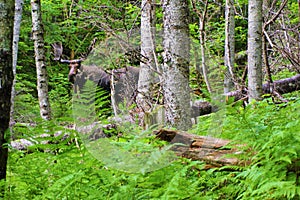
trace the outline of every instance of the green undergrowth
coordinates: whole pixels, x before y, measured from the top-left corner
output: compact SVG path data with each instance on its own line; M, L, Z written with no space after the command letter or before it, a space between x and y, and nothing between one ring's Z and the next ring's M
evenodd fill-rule
M11 150L9 155L8 174L6 185L6 199L300 199L300 185L299 181L300 169L300 99L292 99L289 103L275 104L269 98L258 103L254 102L244 107L237 105L229 105L225 112L223 123L215 137L230 139L232 143L228 146L234 146L243 152L236 157L242 161L240 165L204 170L205 162L196 161L180 158L172 162L168 166L153 171L142 173L128 173L109 167L92 156L80 139L77 132L65 128L66 124L59 123L38 125L27 129L33 134L47 132L51 134L59 131L70 134L68 138L49 136L50 143L36 145L25 151ZM130 145L141 149L148 148L152 144L160 147L164 143L152 142L153 138L150 134L150 139L141 140L145 145L137 145L133 136L139 129L129 127L121 129L124 135L119 135L118 141L115 136L111 138L115 143L119 141L129 149ZM189 132L201 135L207 135L213 126L217 113L199 118L199 124Z

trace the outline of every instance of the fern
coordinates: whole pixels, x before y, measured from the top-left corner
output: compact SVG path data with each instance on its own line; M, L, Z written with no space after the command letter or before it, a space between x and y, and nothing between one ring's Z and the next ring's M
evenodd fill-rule
M250 107L243 108L229 107L221 136L227 138L233 139L236 144L248 144L240 148L246 153L238 158L251 161L251 165L239 166L227 166L217 169L203 170L204 163L180 158L162 168L150 172L148 166L155 166L155 162L165 160L162 152L154 152L158 148L164 148L164 144L154 139L150 132L141 132L141 130L126 123L117 130L122 132L122 136L107 138L112 147L105 152L111 160L115 155L114 151L116 146L130 152L145 165L136 170L140 172L145 167L144 173L130 173L118 170L94 158L85 144L71 131L62 126L73 122L60 119L50 122L40 122L34 127L18 126L18 137L32 138L47 132L50 136L45 138L33 138L39 143L46 139L51 142L47 144L38 144L32 147L27 151L14 151L10 153L8 174L6 199L52 199L53 197L63 199L196 199L300 199L299 183L300 167L299 125L300 115L299 111L300 101L295 101L284 107L280 107L264 101L257 104L256 108ZM95 96L87 94L82 102L79 98L77 104L88 109L85 113L96 114L96 107L90 105L91 100L95 100ZM205 131L211 118L207 116L202 118L204 126L194 130L195 134L199 130ZM56 138L51 136L58 131L70 133L70 138L65 140L60 136ZM153 164L142 156L135 156L140 154L152 157ZM87 119L96 120L96 115ZM78 146L72 141L78 140ZM125 153L124 160L129 160ZM95 155L100 152L96 148ZM97 141L91 144L97 145Z
M65 176L56 181L51 187L49 187L45 193L46 194L41 197L43 199L47 198L51 199L55 199L60 198L62 194L64 194L66 190L70 188L74 183L82 178L85 174L81 171L79 171Z

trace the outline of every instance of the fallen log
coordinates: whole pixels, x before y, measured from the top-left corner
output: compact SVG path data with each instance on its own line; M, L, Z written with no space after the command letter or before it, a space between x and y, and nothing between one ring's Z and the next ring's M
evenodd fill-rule
M272 83L273 84L267 83L263 84L262 89L263 87L263 94L270 94L274 91L278 92L280 94L284 94L299 90L300 90L300 74L298 74L292 77L278 80L277 80ZM225 96L230 97L234 97L235 101L239 100L243 98L247 97L247 92L244 88L243 90L238 90L230 92L225 94Z
M268 83L263 84L263 94L274 94L279 93L280 95L300 90L300 74L298 74L292 77L279 80L273 82L272 84ZM195 101L192 106L192 117L200 116L203 115L208 114L218 109L212 109L213 107L211 103L207 102ZM238 90L226 93L225 96L227 99L231 97L234 98L234 102L242 99L247 101L248 97L247 90L245 89L241 89L243 90Z
M195 135L180 131L169 130L165 129L161 129L154 132L157 138L161 140L166 141L173 145L170 149L176 153L176 155L194 160L197 160L206 162L205 170L206 169L218 167L230 165L238 165L245 162L242 162L232 155L242 154L240 153L244 153L238 149L238 145L234 145L230 147L226 146L232 141L206 136L201 136Z
M281 94L284 94L299 90L300 90L300 74L298 74L294 76L289 78L278 80L273 82L273 86L269 83L263 84L263 93L265 94L272 93L272 88L277 92Z

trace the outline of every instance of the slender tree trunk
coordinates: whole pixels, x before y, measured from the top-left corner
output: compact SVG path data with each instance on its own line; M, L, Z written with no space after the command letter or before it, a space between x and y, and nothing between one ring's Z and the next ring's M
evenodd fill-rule
M199 39L200 43L201 59L201 65L203 77L206 84L207 89L210 94L212 91L211 83L210 83L208 75L208 68L206 64L206 56L205 52L206 52L205 42L206 40L205 35L205 31L206 17L208 9L208 0L205 0L204 5L203 11L202 12L197 8L196 3L197 5L196 0L193 0L192 2L193 10L195 11L199 18Z
M199 30L200 40L201 58L201 63L203 76L207 87L208 92L211 93L212 93L212 89L209 80L208 75L208 71L206 63L206 58L205 51L206 53L205 42L205 35L204 26L204 22L200 20L199 23L200 27Z
M155 0L142 0L141 10L141 49L142 61L140 64L140 69L138 85L138 92L137 100L140 108L144 111L148 111L152 106L151 98L152 99L154 76L154 70L156 70L155 57L155 6L154 8Z
M8 150L4 143L8 143L7 136L5 136L5 132L9 127L10 114L11 102L11 91L13 79L12 58L12 48L14 16L14 1L0 0L0 10L1 8L0 17L0 180L6 178L6 168L7 164ZM4 191L0 187L0 198L4 196Z
M300 23L300 0L298 0L298 20Z
M225 54L224 59L226 68L226 72L224 78L224 93L231 92L234 87L234 81L233 83L234 77L234 66L235 46L235 39L234 35L235 31L234 7L234 0L226 0L225 11Z
M164 91L164 101L166 110L165 112L167 125L168 124L182 130L186 130L190 128L192 124L191 121L190 95L189 82L189 55L190 51L189 30L188 23L189 15L188 0L163 0L164 28L164 39L163 43L164 47L164 57L163 55L164 62L163 67Z
M44 35L42 23L41 12L41 4L40 0L31 0L32 25L33 38L34 42L35 56L36 65L37 77L37 87L39 102L40 110L40 114L43 119L48 120L51 118L50 110L50 106L48 94L48 77L46 67L45 55L44 40Z
M262 21L263 23L262 16L262 0L249 0L248 11L249 14L248 19L248 84L249 100L261 100L262 96Z
M13 71L14 77L12 89L11 100L10 122L10 126L12 127L12 126L14 123L14 106L15 92L16 74L17 59L18 53L18 47L20 32L20 28L22 17L22 12L23 0L16 0L15 3L15 11L14 24L13 41L13 45L12 49L13 53ZM11 128L11 132L12 132L12 128Z

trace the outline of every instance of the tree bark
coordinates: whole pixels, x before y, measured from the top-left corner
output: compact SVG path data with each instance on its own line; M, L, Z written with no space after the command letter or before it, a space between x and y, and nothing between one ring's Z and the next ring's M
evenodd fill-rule
M137 100L139 109L140 108L145 112L149 110L152 106L152 101L151 101L153 94L153 87L154 79L155 73L154 75L154 70L156 70L155 57L155 6L154 8L155 1L151 0L142 0L141 10L141 49L142 61L140 64L140 68L138 86L138 92Z
M35 56L37 76L37 87L38 95L40 110L40 114L43 119L48 120L51 118L50 106L48 94L48 77L47 73L45 57L44 38L44 32L42 23L41 10L41 4L40 0L31 0L32 25L33 38L34 42Z
M190 51L189 30L188 24L189 14L188 1L184 0L163 0L164 28L164 39L163 43L164 47L164 54L163 58L164 62L163 67L163 81L164 79L163 87L166 121L166 123L181 130L186 130L190 128L192 124L191 119L190 97L189 80L189 55Z
M262 100L262 25L263 21L262 16L262 0L250 0L248 6L248 14L249 12L248 21L248 82L249 100Z
M224 78L224 93L231 92L234 87L234 81L233 83L234 77L234 66L235 46L235 29L234 8L234 0L226 0L225 11L225 54L224 59L226 68L226 72Z
M6 178L6 170L7 164L8 150L6 146L7 140L7 135L5 135L5 131L9 128L10 113L11 103L11 92L13 79L12 56L12 48L14 16L14 1L0 0L0 62L0 180ZM0 187L0 197L2 197L4 191Z
M11 102L10 121L10 128L14 123L14 107L15 91L16 75L16 71L18 52L18 47L20 32L20 28L22 17L22 9L24 1L22 0L16 0L15 5L15 11L14 24L13 41L13 45L12 49L13 53L13 73L14 77L11 95ZM11 127L11 132L12 132L12 128Z

